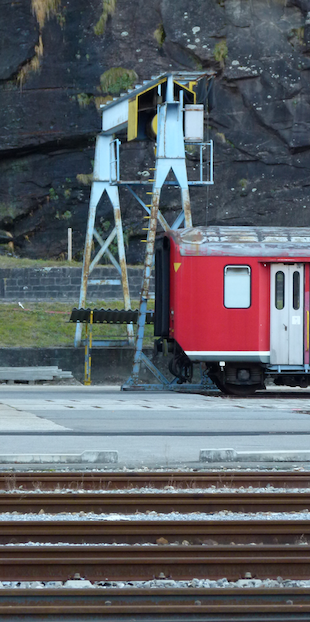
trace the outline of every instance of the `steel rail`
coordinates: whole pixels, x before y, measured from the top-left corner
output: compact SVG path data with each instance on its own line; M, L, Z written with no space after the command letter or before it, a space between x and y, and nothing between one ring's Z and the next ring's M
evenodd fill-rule
M211 513L226 510L237 512L297 512L310 509L310 493L215 493L197 493L193 492L185 493L90 493L86 492L78 493L14 493L0 493L0 512L7 512L36 513L42 510L46 513L70 512L117 513L129 513L155 511L159 513L182 512L202 512Z
M287 621L299 621L309 619L310 607L309 597L310 593L308 589L236 589L232 590L222 589L156 589L114 589L59 590L43 589L39 590L27 589L1 590L0 614L4 620L16 620L18 616L24 617L32 615L37 620L46 620L49 616L55 620L68 619L69 614L77 620L80 618L93 620L100 615L100 619L119 620L183 620L197 620L227 622L243 620L260 622Z
M198 544L202 545L219 544L225 545L230 544L307 544L310 539L310 521L304 520L290 520L266 521L260 520L196 521L96 521L17 521L0 521L0 545L34 542L46 543L109 544L119 543L130 544L166 544L159 539L166 539L168 544L175 543Z
M61 472L57 473L37 472L0 473L0 489L10 491L15 489L26 490L34 490L39 489L43 491L68 488L75 490L81 489L88 490L117 490L145 487L163 488L168 485L177 488L202 488L212 486L221 487L225 486L237 488L242 487L263 487L268 486L292 488L297 487L310 488L310 470L306 472L283 472L245 471L193 472L169 472L161 473L155 472L141 473L131 472L125 473L105 472L94 473L82 472Z
M19 581L38 580L42 581L55 580L68 580L78 573L86 579L93 581L99 580L112 581L152 580L154 578L167 578L175 580L190 580L194 577L198 578L219 579L223 577L233 581L243 578L247 572L262 579L267 578L272 579L280 576L284 579L298 580L309 578L310 546L281 545L275 546L266 545L253 547L248 545L234 546L147 546L142 547L88 546L47 546L43 545L38 547L0 546L0 580Z

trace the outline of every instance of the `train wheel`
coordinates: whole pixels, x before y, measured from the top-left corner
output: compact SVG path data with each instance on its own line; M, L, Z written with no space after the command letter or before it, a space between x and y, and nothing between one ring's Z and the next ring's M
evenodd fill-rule
M225 383L224 383L223 387L223 391L227 394L229 395L242 396L246 397L247 396L254 395L257 390L262 388L261 387L260 385L236 385Z
M229 384L231 383L222 382L215 374L214 376L210 376L212 380L221 391L225 394L229 395L242 396L247 397L245 396L253 395L257 390L262 388L260 384L247 385Z

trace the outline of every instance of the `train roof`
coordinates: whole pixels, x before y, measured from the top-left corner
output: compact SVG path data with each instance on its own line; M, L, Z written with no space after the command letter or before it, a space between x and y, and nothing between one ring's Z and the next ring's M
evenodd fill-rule
M211 226L209 227L195 227L168 231L169 235L179 247L180 254L184 256L206 255L281 257L289 259L293 257L310 257L310 228L294 227L269 227Z

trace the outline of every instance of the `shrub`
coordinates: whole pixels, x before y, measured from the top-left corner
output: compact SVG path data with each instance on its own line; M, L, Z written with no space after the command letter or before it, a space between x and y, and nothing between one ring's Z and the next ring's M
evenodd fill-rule
M221 64L221 66L224 66L224 62L228 54L228 49L227 44L225 39L224 39L220 41L215 45L213 53L215 60Z
M101 89L103 93L119 94L121 91L125 91L132 87L138 76L134 70L130 70L120 67L115 67L117 68L112 68L103 73L100 77L100 81Z

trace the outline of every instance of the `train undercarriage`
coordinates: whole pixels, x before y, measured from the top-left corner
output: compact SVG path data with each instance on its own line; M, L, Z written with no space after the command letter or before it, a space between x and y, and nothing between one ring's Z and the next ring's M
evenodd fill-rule
M284 386L305 388L310 386L310 370L309 365L292 366L286 365L282 366L278 365L271 365L259 363L239 362L214 362L208 363L191 361L183 350L174 340L168 342L168 349L172 354L169 363L169 372L178 379L178 384L188 383L192 382L195 364L200 364L203 371L218 388L223 394L242 396L253 395L256 391L266 389L266 381L271 380L277 386Z

